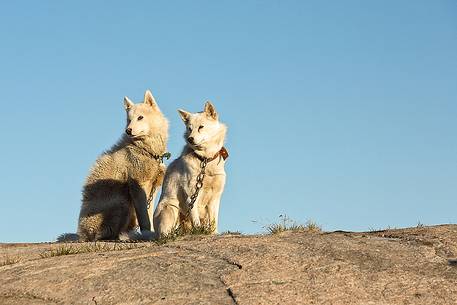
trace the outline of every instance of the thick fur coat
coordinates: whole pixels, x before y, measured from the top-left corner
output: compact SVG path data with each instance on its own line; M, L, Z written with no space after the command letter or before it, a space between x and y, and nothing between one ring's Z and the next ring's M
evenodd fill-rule
M151 219L153 208L153 199L148 207L148 201L152 192L157 191L163 180L165 168L160 158L166 151L168 132L168 122L161 112L150 91L146 91L143 103L134 104L126 96L124 103L127 115L127 123L126 132L117 144L98 158L88 176L82 191L82 203L79 218L78 231L79 239L85 241L118 239L120 234L132 230L139 225L143 238L147 239L152 238L151 227Z
M180 157L172 162L167 169L160 199L154 214L154 226L156 234L160 236L169 234L176 226L190 224L194 226L199 226L203 224L210 224L217 233L219 207L226 180L226 175L224 167L225 159L217 155L225 143L226 126L219 121L218 115L213 105L208 101L203 112L193 113L178 109L180 115L186 126L185 138L186 144ZM190 198L195 191L197 181L197 177L200 172L203 159L211 160L207 164L203 185L192 209L189 209ZM213 161L211 159L217 156Z

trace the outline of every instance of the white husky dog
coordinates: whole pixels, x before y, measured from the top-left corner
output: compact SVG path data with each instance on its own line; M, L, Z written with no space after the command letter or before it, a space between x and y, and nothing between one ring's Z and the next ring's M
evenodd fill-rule
M185 138L186 144L180 157L172 162L167 169L164 180L161 197L155 211L153 220L155 232L159 237L168 234L178 225L188 226L189 222L195 227L205 224L212 225L213 233L217 233L219 205L226 179L226 174L224 168L225 161L228 156L227 150L223 146L227 127L219 121L217 112L211 103L207 101L203 112L192 113L182 110L177 110L186 126Z

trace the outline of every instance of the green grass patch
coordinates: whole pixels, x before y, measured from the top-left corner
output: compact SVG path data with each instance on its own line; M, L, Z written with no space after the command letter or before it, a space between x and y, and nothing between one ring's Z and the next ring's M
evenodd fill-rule
M40 255L41 258L46 258L58 256L71 255L84 253L101 252L115 251L126 250L134 249L144 247L143 245L139 245L136 243L119 243L93 242L95 243L75 244L64 244L52 249L44 251Z
M160 236L155 242L160 245L172 241L174 241L181 237L189 235L210 235L215 233L215 227L214 223L203 223L199 226L189 226L191 227L181 226L175 227L169 234Z

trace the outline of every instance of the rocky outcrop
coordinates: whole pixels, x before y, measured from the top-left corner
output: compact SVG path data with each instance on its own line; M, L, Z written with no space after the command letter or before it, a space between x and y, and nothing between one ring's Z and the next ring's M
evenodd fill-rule
M305 232L286 232L274 235L243 236L237 235L203 236L192 236L161 245L153 243L139 243L123 245L103 244L0 244L0 304L226 304L433 304L457 304L457 267L451 259L457 257L457 224L430 227L423 227L362 233L346 232L315 233Z

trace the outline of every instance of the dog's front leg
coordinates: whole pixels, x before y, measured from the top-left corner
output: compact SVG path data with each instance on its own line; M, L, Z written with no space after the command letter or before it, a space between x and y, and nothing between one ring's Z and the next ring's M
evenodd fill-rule
M209 224L211 225L213 230L213 234L218 234L218 216L220 204L221 197L224 189L225 181L225 174L223 175L216 175L213 184L213 192L211 197L207 206L207 212Z
M212 226L213 232L211 233L216 234L218 233L218 217L220 201L220 195L218 198L211 200L207 207L209 225Z
M193 228L194 227L198 227L201 225L200 221L198 205L199 199L198 196L191 210L190 211L190 216ZM186 203L187 203L188 208L190 206L191 200L189 196Z
M137 181L133 179L129 181L129 191L135 210L137 218L138 223L142 234L142 239L152 239L153 235L151 231L151 224L147 208L147 194Z

